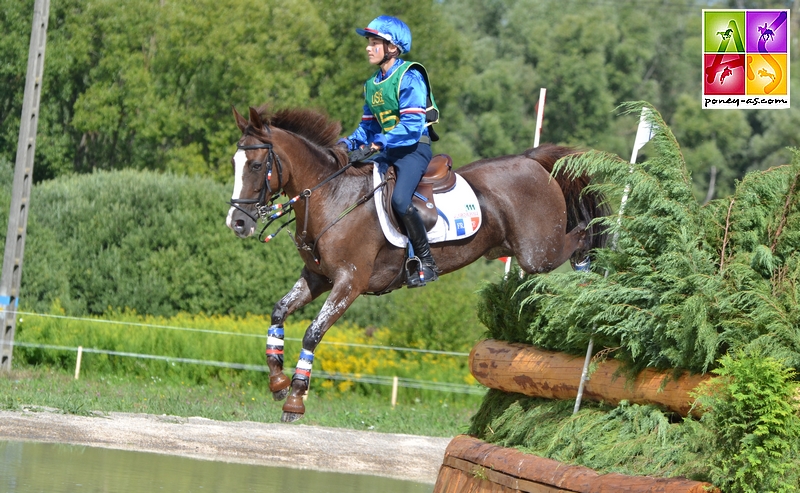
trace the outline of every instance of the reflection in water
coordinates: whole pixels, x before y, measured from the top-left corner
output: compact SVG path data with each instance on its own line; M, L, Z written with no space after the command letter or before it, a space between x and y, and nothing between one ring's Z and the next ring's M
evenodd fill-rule
M167 492L172 493L230 492L331 493L430 493L434 486L405 481L362 475L320 472L277 467L258 466L199 460L156 454L113 450L89 447L28 442L0 442L0 491L7 493L47 493L66 492L99 493Z

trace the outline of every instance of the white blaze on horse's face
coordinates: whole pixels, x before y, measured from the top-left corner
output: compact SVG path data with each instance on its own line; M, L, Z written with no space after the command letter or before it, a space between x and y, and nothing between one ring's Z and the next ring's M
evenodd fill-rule
M247 160L246 153L244 150L238 150L233 158L235 182L234 183L234 189L232 195L232 200L240 199L244 186L244 182L243 177ZM238 210L232 206L229 210L226 221L227 226L235 231L233 221L233 214ZM248 234L253 234L255 226L253 226Z
M238 150L233 158L234 164L234 171L235 179L234 188L232 196L232 199L239 199L243 188L243 177L245 166L247 159L245 150Z

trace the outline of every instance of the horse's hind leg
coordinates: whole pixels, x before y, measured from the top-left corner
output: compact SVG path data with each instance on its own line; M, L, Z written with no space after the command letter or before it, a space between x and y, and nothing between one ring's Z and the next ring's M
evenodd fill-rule
M284 357L284 322L289 315L298 309L312 301L331 287L330 283L324 278L310 272L304 268L300 278L289 293L282 298L274 307L271 318L271 325L268 331L266 350L266 359L270 372L269 387L275 401L279 401L285 399L289 392L291 381L283 372Z

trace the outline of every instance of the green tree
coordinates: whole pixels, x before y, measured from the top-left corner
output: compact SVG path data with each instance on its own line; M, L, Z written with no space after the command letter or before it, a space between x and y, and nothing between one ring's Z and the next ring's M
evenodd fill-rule
M0 38L0 103L0 161L4 159L10 162L14 162L16 152L23 93L27 68L28 51L33 17L33 0L20 1L16 0L0 0L0 29L3 34Z
M688 95L682 95L678 100L678 106L673 119L682 123L676 124L675 136L682 145L685 159L688 167L693 176L694 194L700 201L709 194L709 183L713 174L716 180L715 190L709 199L729 195L733 192L734 180L742 176L748 169L742 169L748 143L752 131L744 111L715 111L703 110L696 99Z
M408 57L427 66L442 114L436 151L452 154L457 166L478 158L525 150L532 144L539 87L548 89L542 140L596 148L627 156L636 130L636 117L615 115L614 108L628 100L648 100L658 109L682 140L698 196L708 190L712 167L716 170L716 196L732 192L734 180L747 171L788 161L797 110L746 112L745 125L734 118L728 145L697 130L717 126L718 111L697 111L701 80L700 9L708 3L689 0L660 3L587 4L576 0L444 0L431 2L331 0L322 4L304 0L289 3L270 0L256 4L242 0L99 1L61 0L51 6L37 149L36 181L99 169L138 168L229 178L228 163L237 133L230 116L230 104L241 108L269 102L276 106L315 106L341 121L346 134L358 123L362 104L362 82L375 70L365 62L363 39L352 31L380 14L400 15L412 28L415 43ZM1 54L7 62L0 69L0 154L10 161L15 152L33 0L3 1ZM759 6L783 7L777 2L757 2Z

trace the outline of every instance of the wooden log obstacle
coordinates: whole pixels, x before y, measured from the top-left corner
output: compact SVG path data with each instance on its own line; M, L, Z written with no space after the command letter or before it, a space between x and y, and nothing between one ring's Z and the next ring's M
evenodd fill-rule
M454 438L448 445L433 493L513 493L517 492L540 493L613 493L641 492L680 493L697 493L720 492L710 484L679 478L657 478L641 476L630 476L614 473L600 474L586 467L567 465L554 460L523 453L517 450L491 445L471 436L461 435Z
M576 398L583 368L583 358L556 352L546 351L524 344L488 339L477 343L471 351L469 361L471 373L480 383L490 388L536 397L567 400ZM606 402L611 405L616 405L623 400L638 404L655 404L686 417L690 411L697 417L702 411L692 407L693 399L688 394L702 382L711 379L710 375L692 375L685 373L676 378L672 372L649 369L640 372L632 382L621 371L621 365L612 359L598 363L585 385L583 399Z
M453 439L447 447L433 493L469 492L474 493L562 493L643 492L684 493L719 492L713 485L681 478L658 478L643 476L629 476L615 473L601 474L587 467L569 465L553 460L490 444L473 437L462 435ZM539 349L529 345L485 339L477 344L470 353L470 371L478 381L490 388L536 397L567 400L576 398L583 368L583 358ZM624 400L640 404L655 404L682 415L699 414L700 410L692 407L691 391L711 376L682 374L677 376L670 372L646 369L630 381L622 372L618 362L610 360L599 362L585 385L583 398L615 405Z

